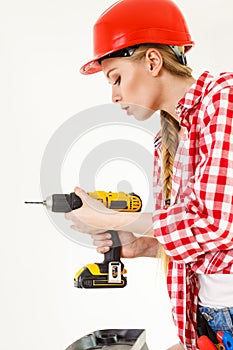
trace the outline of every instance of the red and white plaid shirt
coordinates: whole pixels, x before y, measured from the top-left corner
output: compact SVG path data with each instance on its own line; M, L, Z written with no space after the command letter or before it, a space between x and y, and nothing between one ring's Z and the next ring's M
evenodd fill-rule
M225 73L215 78L205 71L179 102L176 112L180 119L180 125L186 128L184 135L180 142L174 162L171 204L166 210L161 192L161 144L159 136L155 141L154 184L155 211L153 217L154 235L164 247L166 252L170 257L169 269L167 279L168 290L171 301L174 320L180 340L189 349L196 350L196 316L198 300L198 283L197 274L233 273L233 74Z

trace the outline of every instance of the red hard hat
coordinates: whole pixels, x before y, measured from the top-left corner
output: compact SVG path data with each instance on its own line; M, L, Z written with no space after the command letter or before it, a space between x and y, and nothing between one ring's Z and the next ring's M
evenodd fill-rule
M94 41L94 58L89 62L82 66L80 70L81 74L91 74L103 70L98 60L107 55L129 46L146 43L151 43L164 44L178 46L185 46L185 53L192 47L194 43L191 38L186 22L182 13L175 3L170 0L120 0L115 3L106 10L99 18L95 24L93 33Z

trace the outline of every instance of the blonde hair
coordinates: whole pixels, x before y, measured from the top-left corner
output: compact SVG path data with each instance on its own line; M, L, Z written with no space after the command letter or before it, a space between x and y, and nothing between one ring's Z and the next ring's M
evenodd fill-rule
M162 190L164 201L165 208L170 205L172 187L173 165L175 156L179 143L179 136L180 126L178 122L168 112L164 111L160 111L161 125L162 149ZM145 57L146 52L148 48L153 47L157 49L160 53L162 57L163 61L163 67L173 75L188 77L192 77L192 71L189 67L179 63L177 58L175 54L171 48L167 45L153 44L144 44L139 46L139 47L131 57L132 60L139 60ZM164 270L167 274L169 260L170 260L161 244L159 245L157 256L159 258L163 261ZM179 52L184 52L184 47L179 47Z

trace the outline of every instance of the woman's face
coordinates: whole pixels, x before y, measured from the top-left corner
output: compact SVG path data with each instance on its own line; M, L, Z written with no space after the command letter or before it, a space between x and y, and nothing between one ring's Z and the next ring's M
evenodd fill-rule
M137 61L133 61L129 59L121 58L109 58L102 61L102 65L103 71L107 79L112 86L112 102L120 104L122 109L126 110L128 115L133 115L138 120L142 121L148 119L155 111L159 109L160 101L160 93L159 84L151 73L150 68L145 60Z

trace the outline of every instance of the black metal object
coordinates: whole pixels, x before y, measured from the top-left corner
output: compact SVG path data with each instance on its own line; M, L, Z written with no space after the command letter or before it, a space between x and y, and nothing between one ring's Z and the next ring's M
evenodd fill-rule
M104 330L99 330L89 334L81 338L69 346L66 350L95 350L99 349L112 350L148 350L146 343L146 339L145 330L141 329L108 329Z

